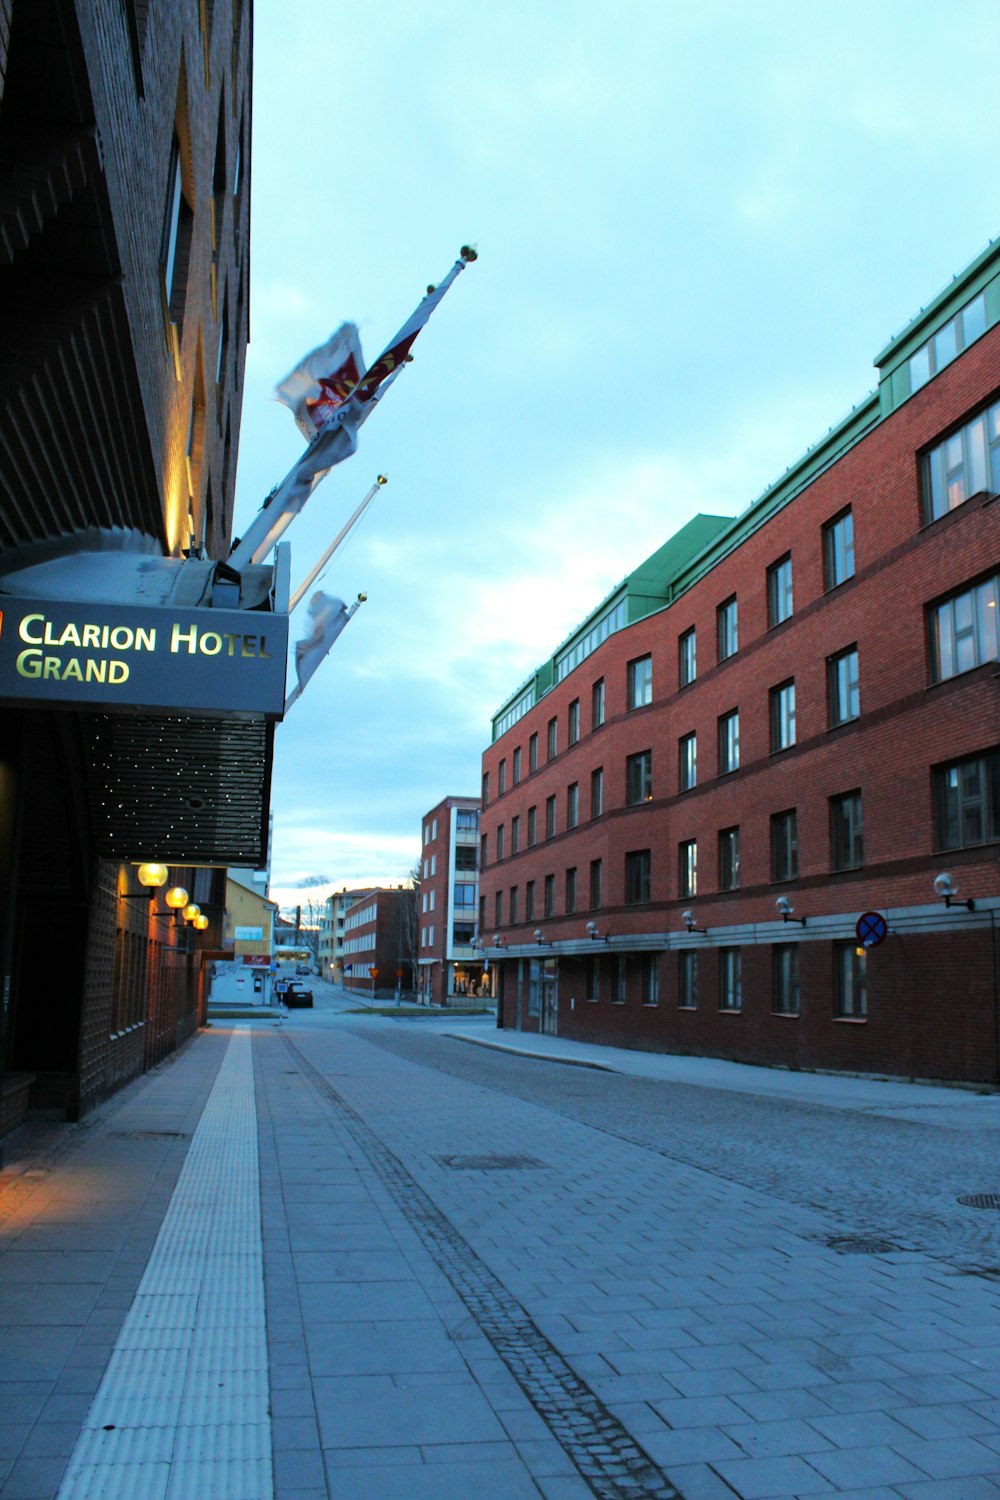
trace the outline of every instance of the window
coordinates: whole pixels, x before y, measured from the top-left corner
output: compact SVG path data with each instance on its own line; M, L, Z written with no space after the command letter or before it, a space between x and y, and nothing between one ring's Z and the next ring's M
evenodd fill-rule
M498 796L502 795L506 792L507 770L506 759L501 757L498 767Z
M972 846L1000 839L1000 750L993 751L938 768L934 772L937 806L937 836L939 848L949 849Z
M625 903L631 905L648 903L650 899L651 881L651 851L647 850L628 852L625 857Z
M455 860L455 870L460 871L473 871L477 869L476 851L474 846L457 845L454 852Z
M698 1002L698 953L691 951L682 951L679 955L679 1008L696 1009Z
M800 1014L800 1001L798 945L775 945L772 949L773 1007L775 1014L796 1015Z
M729 774L739 769L739 714L737 710L733 710L718 719L718 740L719 776Z
M924 520L930 522L956 508L976 493L1000 491L1000 402L996 402L927 453L922 465L922 480Z
M599 727L605 723L605 683L603 677L594 683L592 689L592 730Z
M534 847L536 840L537 806L530 806L527 812L527 847Z
M484 894L479 897L478 910L478 926L480 934L485 931L486 923L486 899Z
M620 599L617 603L609 607L593 624L590 629L557 655L555 663L556 669L556 681L560 682L601 645L612 634L626 625L626 600Z
M652 799L651 764L652 753L649 749L627 757L626 763L626 804L631 805Z
M860 710L858 650L855 644L828 659L829 726L835 727L858 719Z
M589 903L591 909L599 909L602 904L602 860L598 859L590 862Z
M642 955L642 1004L653 1006L658 1005L659 997L659 955L654 953Z
M692 733L682 738L679 743L679 783L681 792L695 787L697 783L697 745L696 734Z
M932 639L932 668L934 681L946 680L999 657L997 617L1000 613L1000 573L931 609L929 613Z
M550 874L545 877L544 884L544 917L551 918L554 913L554 897L555 879L554 875Z
M535 881L530 881L526 883L525 892L525 921L533 921L535 917Z
M914 393L955 358L986 331L987 319L985 292L981 292L967 304L907 360L910 378L910 392Z
M680 894L683 899L697 895L697 840L683 841L679 846L679 884Z
M679 637L679 684L682 688L694 681L696 677L696 634L695 629L691 628Z
M736 947L728 947L719 949L720 1009L726 1011L740 1011L742 1007L741 968L741 950Z
M627 705L630 710L649 704L652 700L652 671L651 656L648 655L628 662L628 690Z
M424 836L423 840L425 847L430 841L430 824L426 824L424 827Z
M854 549L852 509L848 508L823 526L823 546L825 586L828 590L836 587L854 576Z
M520 817L516 815L511 818L511 837L510 846L512 855L518 852L520 847Z
M512 764L512 781L515 786L520 783L522 771L522 752L519 746L513 751Z
M503 903L503 892L498 890L495 894L495 900L494 923L498 928L502 925Z
M529 739L529 774L537 771L538 761L538 735L537 732L531 735Z
M791 680L770 689L771 752L779 752L794 745L796 736L795 727L795 682Z
M482 778L482 807L485 809L489 801L489 795L490 785L489 772L484 772Z
M509 910L509 921L512 926L518 922L518 887L510 887L508 900Z
M565 912L570 915L576 911L577 897L577 867L569 867L565 873Z
M193 215L185 197L183 186L180 143L175 133L172 140L167 182L167 195L161 239L160 263L165 311L168 323L181 326L183 317L189 254L193 228Z
M553 795L546 799L546 839L550 839L555 835L556 827L556 797Z
M737 599L735 594L717 607L717 640L718 660L721 662L736 654L738 647L738 612Z
M436 874L437 855L432 853L430 861L430 874L433 878Z
M505 857L505 827L501 823L496 830L496 860L499 861Z
M578 699L569 704L568 715L568 744L573 745L579 740L580 732L580 704Z
M723 891L739 889L740 883L740 830L737 825L720 831L718 838L719 889Z
M771 628L789 618L793 611L792 570L791 554L787 554L771 566L767 571L768 622Z
M603 799L604 779L603 768L596 768L591 775L591 818L597 818L603 815Z
M625 1004L627 997L627 967L625 955L620 954L615 956L614 963L613 986L613 1004Z
M595 955L586 959L586 998L590 1001L598 1002L600 995L600 957Z
M567 818L566 825L567 829L575 828L579 821L579 783L571 783L567 789Z
M830 798L831 869L842 870L859 868L863 865L862 800L860 791L856 790Z
M833 944L834 968L834 994L835 1016L840 1019L864 1020L867 1016L867 955L865 949L852 942L841 942Z
M797 811L793 809L772 815L771 822L772 880L776 882L786 881L796 878L798 873L797 850Z
M554 717L548 721L547 732L547 758L550 762L556 755L558 746L558 720Z

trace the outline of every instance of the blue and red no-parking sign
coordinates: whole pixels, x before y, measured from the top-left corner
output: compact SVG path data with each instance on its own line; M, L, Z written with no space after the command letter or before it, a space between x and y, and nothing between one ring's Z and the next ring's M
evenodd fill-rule
M885 918L881 913L870 911L862 914L856 924L856 936L860 944L866 948L876 946L882 943L888 935L888 926Z

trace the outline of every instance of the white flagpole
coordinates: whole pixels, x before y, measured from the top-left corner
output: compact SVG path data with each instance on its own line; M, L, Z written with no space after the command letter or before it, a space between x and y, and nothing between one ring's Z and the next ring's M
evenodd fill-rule
M303 684L298 684L286 699L283 711L283 716L287 715L291 707L301 695L303 690ZM344 622L345 627L360 606L367 598L366 594L361 593L356 600L346 609L346 618Z
M304 595L328 563L337 549L360 519L381 487L388 482L387 476L380 474L357 508L301 584L291 597L289 604L289 615L293 612Z

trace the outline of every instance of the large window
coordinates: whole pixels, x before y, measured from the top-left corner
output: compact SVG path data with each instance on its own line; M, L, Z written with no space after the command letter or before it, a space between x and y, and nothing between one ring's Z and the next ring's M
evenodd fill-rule
M529 737L529 774L535 772L538 766L538 735L536 731Z
M598 818L603 814L604 770L599 767L591 773L591 818Z
M544 917L551 918L554 914L554 902L555 878L553 874L545 875L544 886Z
M577 867L569 867L565 873L565 913L570 914L575 913L577 906Z
M552 795L546 799L546 824L545 833L546 839L550 839L555 836L556 826L556 796Z
M689 840L682 842L679 846L679 891L682 899L692 897L697 894L697 840Z
M797 813L794 808L771 816L772 880L776 882L788 881L796 878L798 874L797 841Z
M862 797L860 791L856 790L830 798L831 867L834 871L861 868L863 861Z
M679 981L678 1000L679 1008L696 1009L698 1002L698 953L691 951L682 951L679 955Z
M511 833L510 846L512 855L518 853L520 846L520 817L516 815L511 818Z
M589 904L591 909L599 909L602 904L602 859L597 859L590 862L589 897Z
M936 681L948 679L989 661L996 660L1000 654L998 642L998 616L1000 612L1000 574L994 576L930 609L930 619L933 675Z
M853 645L828 659L828 681L829 721L832 728L859 718L860 708L858 649Z
M550 761L556 756L558 747L558 719L554 717L548 721L547 730L547 759Z
M592 730L600 727L605 722L605 681L603 677L594 683L592 689Z
M649 903L651 892L651 851L646 850L628 852L625 857L625 902L630 905Z
M507 787L507 764L505 758L501 758L498 765L498 796L505 794Z
M800 1014L800 995L798 949L798 945L775 945L772 949L773 1008L776 1014L795 1015Z
M723 661L736 654L738 647L738 610L737 597L733 595L717 607L717 652L719 662Z
M526 922L534 921L535 916L535 881L527 881L525 888L525 918Z
M579 698L571 702L568 709L568 745L574 744L579 740L580 732L580 707Z
M772 565L767 571L768 624L773 627L789 618L793 611L792 566L791 554L787 554Z
M1000 402L996 402L927 453L923 465L923 500L925 521L932 521L961 505L975 493L1000 491Z
M994 750L936 769L934 774L937 805L937 835L939 847L947 849L973 846L1000 839L1000 750Z
M512 763L512 779L515 786L519 784L521 780L522 770L522 752L520 747L516 747L513 752Z
M654 953L642 955L642 1004L656 1006L659 1000L659 955Z
M718 750L719 774L724 775L736 771L739 766L739 715L737 710L733 710L718 719Z
M652 667L651 656L647 655L629 662L627 670L628 676L628 690L627 705L630 710L650 704L652 700Z
M741 962L741 949L737 947L727 947L719 949L720 1009L726 1011L740 1011L742 1007Z
M867 1018L867 955L864 948L859 948L854 942L838 942L833 945L834 965L834 1005L836 1018L862 1020Z
M496 828L496 856L497 862L505 858L505 826L502 824Z
M537 806L530 806L527 811L527 846L532 847L535 845L537 836Z
M823 526L824 584L828 590L836 587L854 576L854 547L852 509L848 508Z
M650 749L628 756L626 762L626 804L631 805L652 799L652 784L651 769L652 753Z
M795 687L794 680L790 680L775 687L770 690L770 718L771 748L772 752L782 751L794 745L796 738L795 703Z
M682 688L694 681L697 675L696 660L696 633L694 627L680 636L679 641L679 683Z
M567 829L575 828L579 821L579 783L571 783L567 789L567 806L566 825Z
M692 733L679 740L679 784L681 792L695 787L697 783L697 739L696 734Z
M911 356L908 361L911 394L915 392L947 365L986 331L987 323L985 292L980 292Z
M739 889L740 883L740 830L737 825L720 831L718 839L719 889L723 891Z

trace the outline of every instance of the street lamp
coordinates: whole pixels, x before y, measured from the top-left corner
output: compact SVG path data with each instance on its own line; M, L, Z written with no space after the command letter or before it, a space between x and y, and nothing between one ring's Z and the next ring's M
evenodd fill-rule
M164 899L168 907L176 912L184 909L189 904L189 894L183 887L175 886L166 892Z
M150 900L155 899L156 890L163 887L166 883L168 878L168 868L163 864L151 862L140 863L137 869L137 877L140 884L147 893Z

